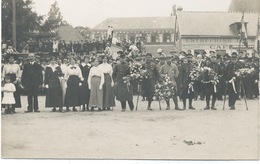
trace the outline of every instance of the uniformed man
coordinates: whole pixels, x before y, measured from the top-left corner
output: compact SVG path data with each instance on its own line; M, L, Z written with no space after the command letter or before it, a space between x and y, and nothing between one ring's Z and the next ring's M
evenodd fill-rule
M165 57L161 56L160 58L159 56L159 63L156 64L156 67L158 71L160 70L161 66L163 66L165 63Z
M155 91L155 86L160 77L158 69L157 69L155 64L152 61L152 55L151 53L147 53L146 56L146 62L142 65L142 69L145 70L146 70L144 77L145 76L142 87L143 85L144 97L145 95L147 102L148 100L148 105L147 109L150 110L152 110L151 105Z
M203 81L204 85L204 89L206 98L206 108L205 106L204 110L209 110L210 108L210 100L212 95L212 99L211 108L213 110L217 110L215 106L216 99L217 93L217 87L218 83L216 82L212 82L211 80L213 79L209 79L209 77L208 72L205 72ZM217 62L216 55L214 53L210 56L212 57L208 60L211 60L211 64L210 62L209 66L215 73L217 73L217 76L221 76L221 70L220 66Z
M256 82L258 79L257 72L256 72L258 68L257 65L256 65L252 62L252 58L250 56L245 62L245 63L244 67L247 68L256 70L251 74L251 75L246 78L243 79L244 87L245 91L244 95L245 93L246 98L251 99L253 99L253 95L255 87Z
M235 103L238 98L239 98L240 86L240 80L237 76L236 78L235 72L239 69L241 69L241 66L238 61L238 56L236 52L233 52L231 55L231 61L229 62L225 71L226 74L224 74L226 81L228 89L229 101L229 106L231 110L234 110L235 108Z
M200 96L200 99L203 100L204 100L205 94L204 96L203 86L202 82L199 80L197 81L195 81L194 84L194 100L197 100L198 96ZM201 54L198 54L195 59L194 63L196 67L200 69L200 68L204 67L205 63L203 59Z
M114 66L113 77L115 84L115 91L116 99L121 102L122 111L123 113L126 109L126 100L128 103L129 107L132 112L134 108L133 99L133 86L131 80L129 76L130 75L129 66L127 62L126 63L126 58L125 54L121 51L119 51L117 52L120 57L120 62Z
M163 76L167 75L173 83L175 85L174 92L175 93L172 98L173 98L173 99L175 106L175 110L179 110L177 96L177 83L176 81L179 74L179 71L177 66L173 61L172 63L172 58L174 62L177 59L175 58L168 57L166 60L167 60L165 64L161 67L160 72ZM170 108L170 99L168 100L166 100L167 107L166 110L169 110Z
M189 109L195 110L193 109L195 109L192 105L192 100L194 95L194 91L193 86L194 83L189 76L191 71L193 70L194 66L192 63L192 54L187 54L186 59L184 59L184 64L183 62L182 69L180 71L180 75L179 73L181 85L182 91L183 109L184 111L186 108L186 100L188 97L189 101Z

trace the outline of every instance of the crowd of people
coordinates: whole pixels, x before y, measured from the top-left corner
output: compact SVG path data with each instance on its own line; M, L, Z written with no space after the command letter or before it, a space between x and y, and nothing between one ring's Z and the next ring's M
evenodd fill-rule
M196 109L192 102L199 99L205 101L205 106L204 110L217 110L215 103L218 100L222 101L228 95L229 106L231 110L235 110L235 104L237 100L243 97L250 99L258 98L259 62L258 57L254 54L247 56L235 52L222 56L212 51L208 55L187 53L183 51L179 52L173 50L168 54L163 54L162 49L158 53L159 57L155 59L151 53L149 53L142 57L137 57L129 55L122 51L118 51L118 59L112 59L110 55L106 53L100 53L93 55L83 55L80 59L75 53L71 53L63 58L52 56L43 61L38 60L34 54L30 53L27 59L23 62L15 59L15 55L10 54L6 58L7 62L2 65L2 102L5 114L15 113L15 108L21 108L21 102L20 97L22 93L28 96L28 104L26 113L31 112L40 112L38 102L38 96L40 88L46 90L46 97L45 108L52 108L53 112L57 111L62 112L77 111L112 110L115 105L115 100L121 101L121 112L126 111L126 101L132 112L136 106L133 101L133 95L137 94L141 96L143 101L147 101L147 109L152 111L152 101L160 101L163 96L159 94L157 86L163 85L170 80L173 87L168 90L172 93L165 101L167 105L166 111L170 109L170 101L172 98L175 105L175 110ZM137 62L140 66L140 70L141 81L133 78L131 69ZM244 78L236 73L243 68L247 68L253 71ZM217 79L210 78L212 72L216 75ZM195 70L203 70L199 76ZM179 103L180 99L182 102L182 108ZM170 77L166 82L165 77ZM188 98L188 105L185 104Z
M89 54L96 53L100 53L104 52L108 54L112 52L109 50L112 44L116 45L120 47L125 51L129 51L129 49L134 52L138 51L142 51L144 46L143 43L139 37L136 41L137 42L133 42L127 41L125 38L123 41L119 41L114 38L110 38L105 39L105 38L101 39L101 38L81 40L79 41L72 41L66 42L65 40L51 39L44 39L36 40L31 38L26 42L22 43L22 45L18 46L23 48L17 48L20 50L16 50L12 45L11 41L2 41L2 54L11 54L17 52L27 53L46 54L51 54L55 53L62 57L67 57L67 54L71 53L75 53L78 56L91 55Z

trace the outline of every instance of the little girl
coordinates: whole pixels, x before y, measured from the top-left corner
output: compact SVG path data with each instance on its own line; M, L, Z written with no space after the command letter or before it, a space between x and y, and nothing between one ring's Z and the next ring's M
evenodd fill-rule
M2 101L2 104L6 105L5 106L5 114L11 114L13 113L12 109L12 105L16 104L15 103L15 101L14 94L13 94L16 90L15 86L14 84L10 82L10 78L11 77L7 76L5 78L5 83L3 87L2 86L2 91L4 94Z

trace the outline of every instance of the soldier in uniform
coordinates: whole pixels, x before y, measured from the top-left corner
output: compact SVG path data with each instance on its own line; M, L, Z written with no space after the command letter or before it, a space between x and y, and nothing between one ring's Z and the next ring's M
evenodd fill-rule
M177 96L177 84L176 80L179 74L179 72L178 68L176 64L172 63L171 58L167 58L167 62L162 66L160 70L160 74L165 75L167 75L174 84L176 86L174 90L175 90L175 95L172 97L175 105L175 110L179 110ZM166 110L169 110L170 108L170 101L168 100L166 100L167 107ZM175 58L172 59L175 60Z
M115 84L115 91L116 99L121 102L122 111L123 113L126 109L126 101L128 101L128 104L131 111L133 111L134 107L133 100L133 86L129 76L130 75L129 66L127 62L126 63L126 58L125 54L121 51L119 51L117 52L120 57L120 62L114 66L113 77Z
M165 63L165 57L162 56L158 59L160 60L158 64L156 64L156 67L158 71L160 70L161 66L163 66Z
M254 85L257 79L258 79L256 71L258 69L256 65L252 62L252 58L247 58L246 62L245 60L245 64L244 66L245 68L254 69L255 71L248 77L243 79L244 87L245 91L244 95L245 93L246 98L251 99L253 99L254 87Z
M192 101L194 94L193 86L193 82L192 82L190 77L189 76L191 71L193 70L194 66L192 63L192 54L187 54L187 59L184 59L184 62L181 69L179 74L180 78L181 86L180 86L182 90L182 95L181 97L183 101L183 110L187 109L186 108L186 100L188 97L189 101L189 109L195 110L193 109L195 109L192 105Z
M146 63L143 64L142 67L143 70L146 70L145 77L143 81L143 85L144 97L145 95L147 102L148 100L148 105L147 109L150 110L152 110L151 105L155 91L155 86L160 77L159 72L154 63L152 63L152 55L151 53L147 53L146 56Z
M211 109L216 110L215 105L217 93L217 84L214 84L210 81L213 79L209 79L209 77L208 72L205 72L203 81L204 85L204 89L206 98L206 108L205 106L204 110L209 110L210 108L210 99L212 95L212 98ZM220 66L217 62L216 56L213 52L210 59L206 59L211 61L209 65L208 65L213 71L219 75L221 74L221 70Z
M240 86L240 79L236 77L235 72L239 69L241 69L241 66L239 62L238 61L238 56L236 52L233 52L231 55L231 60L228 64L226 68L224 76L227 84L228 89L229 101L229 106L231 110L234 110L235 108L235 103L238 98L239 98Z

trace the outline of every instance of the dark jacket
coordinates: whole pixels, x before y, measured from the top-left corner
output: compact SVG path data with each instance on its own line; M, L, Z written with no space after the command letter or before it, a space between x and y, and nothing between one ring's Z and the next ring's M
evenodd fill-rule
M42 66L37 63L35 61L33 65L29 63L24 65L24 69L23 70L21 80L22 84L25 88L36 87L40 87L38 86L42 85L43 81Z

